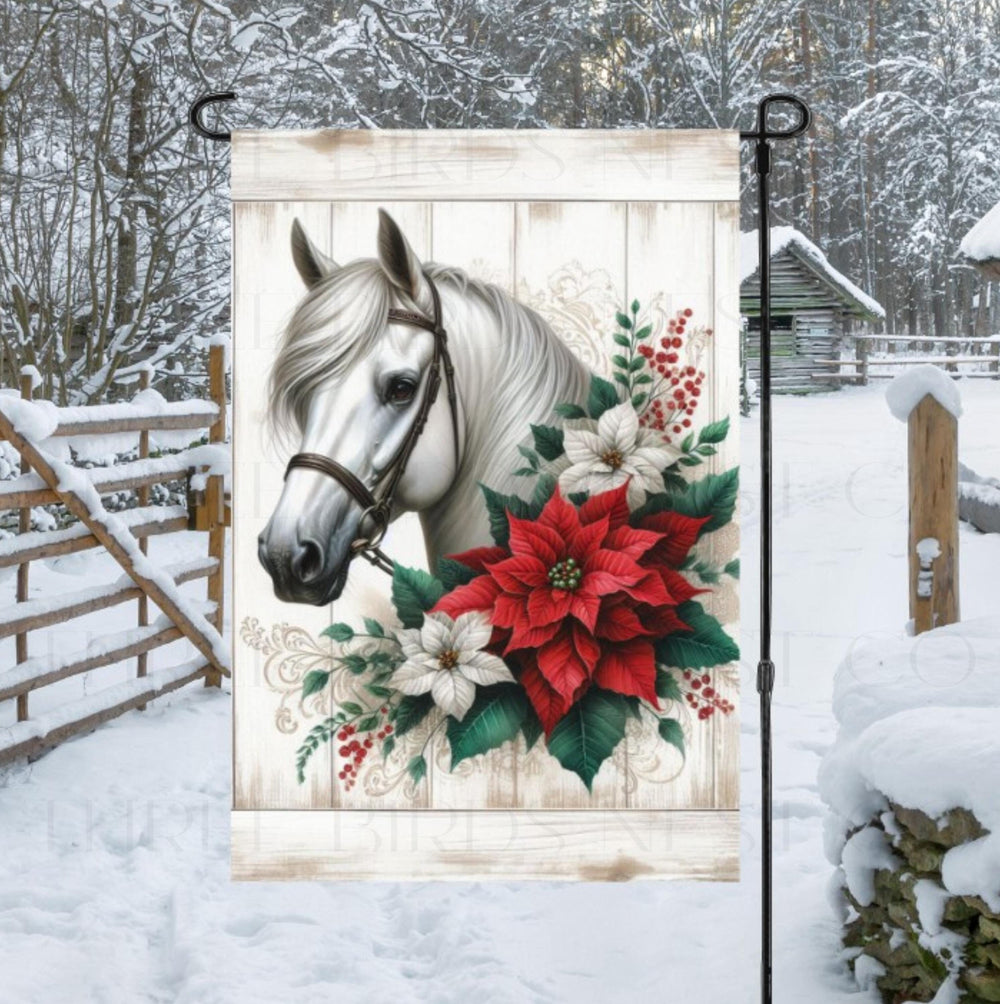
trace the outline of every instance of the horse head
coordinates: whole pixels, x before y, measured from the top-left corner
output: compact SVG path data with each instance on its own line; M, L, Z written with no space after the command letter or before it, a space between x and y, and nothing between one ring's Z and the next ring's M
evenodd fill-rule
M438 394L404 464L397 463L404 444L421 419L422 404L435 371L435 335L425 328L390 317L390 309L433 319L439 306L424 267L395 221L380 208L376 257L340 265L318 249L296 219L291 230L292 258L307 289L282 335L270 380L270 415L300 438L299 454L325 459L348 475L336 477L315 466L289 466L279 501L258 541L259 558L272 580L277 597L286 601L325 605L341 595L358 542L372 537L384 529L361 503L395 478L393 514L432 507L447 493L460 465L461 404L451 407L446 394Z

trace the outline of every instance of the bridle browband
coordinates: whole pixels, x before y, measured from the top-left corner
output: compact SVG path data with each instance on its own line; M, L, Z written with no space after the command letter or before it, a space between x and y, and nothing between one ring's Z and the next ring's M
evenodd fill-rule
M443 367L450 409L456 470L459 462L459 436L454 369L447 345L447 334L442 322L440 296L432 278L423 272L432 294L433 318L417 312L395 308L388 309L387 318L429 331L434 337L434 350L420 407L407 434L380 477L388 477L377 496L351 471L333 459L318 453L299 453L292 456L287 465L284 477L294 468L312 469L335 479L361 507L362 513L358 524L359 536L351 543L349 560L359 554L380 570L392 574L394 563L379 546L390 522L394 497L413 451L423 431L440 388ZM371 531L366 533L362 527L367 517L374 523Z

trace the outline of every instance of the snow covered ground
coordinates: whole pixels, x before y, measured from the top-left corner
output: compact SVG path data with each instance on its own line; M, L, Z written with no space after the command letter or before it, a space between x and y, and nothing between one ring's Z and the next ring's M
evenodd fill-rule
M743 882L736 884L547 885L231 884L228 877L230 711L228 695L193 686L57 750L10 779L0 796L0 1004L112 1002L326 1002L346 995L367 1002L615 1002L672 1000L722 1004L755 1000L757 987L758 865L757 719L753 675L756 653L757 416L743 423L744 631ZM881 386L776 401L775 656L778 668L776 700L776 1001L817 1004L875 1001L873 994L858 992L839 960L838 927L825 895L832 870L823 855L824 808L817 792L817 769L836 728L830 710L834 669L861 638L900 638L906 616L905 427L890 415ZM1000 386L990 381L962 381L961 460L982 475L1000 475ZM995 613L1000 535L982 536L963 526L961 564L963 619ZM46 569L32 580L39 590L78 588L114 571L74 557L62 565L86 571L86 579ZM165 541L153 539L150 552L161 560L178 560ZM115 609L115 630L131 623L133 604ZM121 667L85 685L108 685L129 672ZM192 536L181 544L189 555L204 542ZM108 615L83 630L109 630ZM5 601L14 585L10 578L0 585ZM43 710L47 696L38 694L31 706ZM199 582L184 589L203 596ZM166 657L180 661L180 645Z

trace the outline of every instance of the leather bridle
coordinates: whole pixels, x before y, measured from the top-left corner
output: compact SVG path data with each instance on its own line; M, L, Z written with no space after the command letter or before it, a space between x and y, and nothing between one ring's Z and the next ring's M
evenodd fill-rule
M349 560L359 554L382 571L392 574L394 563L379 546L389 525L395 495L409 460L423 431L440 388L442 367L444 372L450 409L456 470L459 462L459 438L457 404L453 365L447 346L447 334L443 326L440 296L432 279L424 272L433 300L433 317L429 318L421 313L391 307L387 312L388 321L397 321L427 330L434 336L434 349L420 406L411 426L396 452L381 473L380 480L386 478L384 485L377 485L378 496L351 471L326 455L306 452L293 455L287 465L284 477L294 468L311 469L330 476L340 484L362 509L358 527L359 536L351 542ZM367 518L374 526L366 533L363 525Z

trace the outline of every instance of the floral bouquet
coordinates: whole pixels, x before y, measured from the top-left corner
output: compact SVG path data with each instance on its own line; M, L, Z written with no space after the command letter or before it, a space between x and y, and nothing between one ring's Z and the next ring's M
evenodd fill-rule
M343 788L353 788L369 756L403 757L413 784L426 776L428 743L442 732L450 748L451 765L522 739L528 751L538 744L590 789L602 765L624 739L628 720L647 718L663 741L684 752L684 706L701 721L734 708L719 691L728 680L723 668L738 658L738 647L697 599L725 576L739 577L738 559L718 569L691 553L699 538L731 522L737 497L737 469L689 480L683 471L702 465L728 433L728 418L691 432L705 374L697 365L711 330L690 327L691 310L680 310L657 341L650 324L640 324L638 302L617 316L612 382L593 375L586 406L558 405L558 424L530 427L532 445L520 447L523 464L515 472L528 486L523 494L504 495L482 485L493 544L440 559L435 573L395 566L391 599L401 627L365 618L363 631L339 622L323 632L339 646L328 668L311 669L303 679L303 699L337 683L335 712L310 731L298 752L298 778L302 782L310 755L324 742L335 742ZM418 749L407 741L418 725L427 725Z

